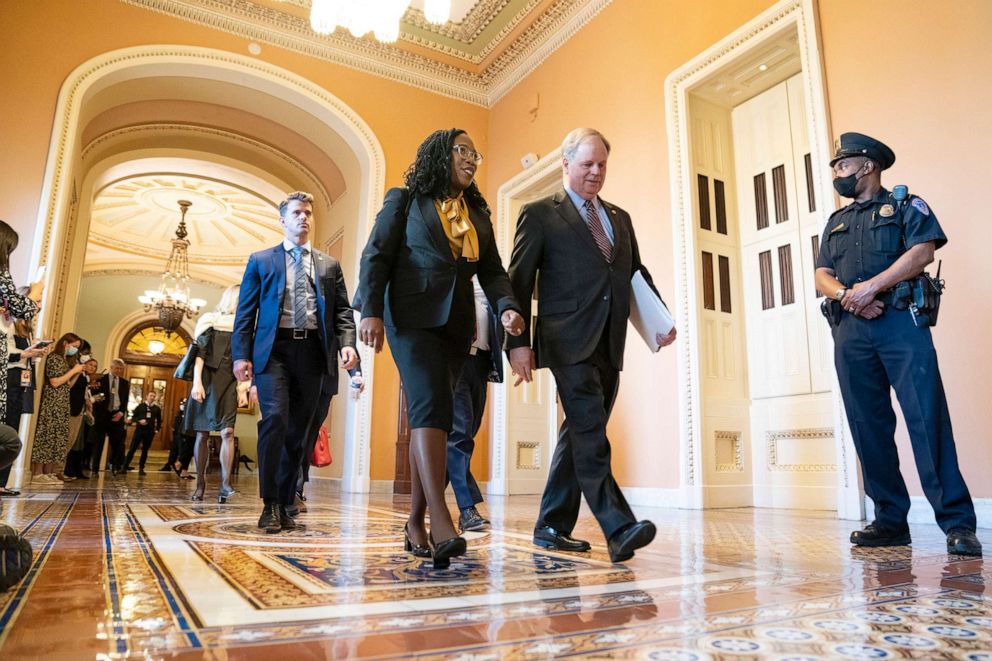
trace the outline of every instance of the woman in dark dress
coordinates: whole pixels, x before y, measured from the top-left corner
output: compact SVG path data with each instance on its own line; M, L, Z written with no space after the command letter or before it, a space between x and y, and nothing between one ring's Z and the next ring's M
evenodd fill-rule
M435 131L419 146L415 161L406 174L406 187L389 190L362 256L358 299L361 303L360 340L380 352L386 335L407 396L407 413L410 427L411 513L405 528L405 549L421 557L432 556L436 568L448 567L451 558L466 553L466 539L458 536L445 502L446 438L452 427L454 384L469 353L475 329L475 306L472 279L475 274L508 334L519 335L525 325L497 250L489 209L473 179L481 158L468 134L459 129ZM423 517L429 507L432 528L428 535Z
M247 382L242 390L234 378L231 354L231 338L235 313L239 296L239 285L233 285L225 290L215 311L201 316L195 330L199 352L195 360L193 380L184 421L184 434L196 436L194 455L197 475L196 487L192 496L192 501L202 501L206 485L205 480L209 458L208 441L211 432L220 432L222 444L219 453L221 469L221 484L217 502L224 503L235 492L230 483L231 468L234 457L234 430L238 406L247 406Z
M27 294L22 294L14 283L9 270L9 256L17 246L19 241L18 233L5 222L0 219L0 307L11 324L16 320L31 320L39 310L43 285L39 282L31 284ZM0 332L0 365L6 371L9 353L6 329ZM5 420L7 405L7 380L0 377L0 421Z

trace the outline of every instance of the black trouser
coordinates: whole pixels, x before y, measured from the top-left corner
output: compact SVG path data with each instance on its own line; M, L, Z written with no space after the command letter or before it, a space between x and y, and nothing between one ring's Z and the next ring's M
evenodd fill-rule
M110 420L110 415L100 415L91 431L93 435L91 466L93 472L101 470L100 461L103 450L103 445L105 437L109 439L108 461L114 469L120 469L123 465L125 456L124 447L126 435L125 422L123 416L116 422Z
M896 417L890 395L894 391L903 413L922 488L935 513L937 523L945 533L958 529L975 531L976 516L972 499L959 468L951 423L930 328L916 328L909 312L887 309L880 319L868 320L852 315L844 315L833 331L836 370L850 428L861 465L865 489L875 506L875 521L880 528L895 531L906 529L911 500L899 468L899 458L895 442Z
M320 347L318 338L314 332L307 340L276 339L264 371L254 376L262 418L258 424L258 457L260 496L266 504L276 503L287 506L293 503L296 484L301 465L305 437L320 396L322 375L326 373L326 360Z
M21 386L20 379L21 369L7 369L7 406L5 418L3 423L12 428L16 435L18 431L23 408L23 402L24 390ZM0 488L6 488L9 477L13 464L16 460L16 454L9 464L0 468Z
M180 445L178 451L178 460L181 466L181 470L187 470L194 456L196 439L195 435L187 435L177 434L176 436L179 440Z
M480 351L474 355L470 355L464 364L459 378L454 390L453 428L447 439L447 479L451 484L460 510L484 501L476 480L472 474L470 464L475 445L474 437L478 433L486 406L488 377L491 364L491 353L487 351Z
M303 492L305 483L309 481L309 471L313 453L320 427L327 418L333 394L327 391L327 384L323 384L316 408L304 436L305 442L301 464L296 486L296 491ZM330 379L330 375L324 375L321 379Z
M19 437L16 429L4 424L0 426L0 467L8 470L22 450L22 443Z
M135 430L132 439L131 444L124 463L125 468L129 466L140 443L141 453L139 461L139 469L144 470L149 450L155 434L154 428L150 425L146 426L138 426Z
M560 429L558 441L551 463L547 484L543 494L537 526L549 526L566 533L571 532L577 520L581 499L583 495L608 539L624 525L637 521L611 472L611 449L606 433L607 423L615 401L619 383L619 371L611 365L608 356L608 343L604 337L591 357L577 364L551 368L566 417Z

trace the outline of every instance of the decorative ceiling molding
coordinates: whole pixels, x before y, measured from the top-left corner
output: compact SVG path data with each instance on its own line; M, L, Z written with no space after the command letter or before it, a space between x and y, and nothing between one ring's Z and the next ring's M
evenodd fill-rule
M302 16L247 0L120 0L125 3L310 56L448 97L489 108L606 7L613 0L555 0L510 42L506 43L540 4L540 0L529 0L522 9L506 20L499 32L478 52L472 53L404 31L398 44L386 44L367 38L357 39L341 29L327 36L316 35ZM463 32L447 26L449 33L430 27L422 28L462 44L470 32L476 39L510 3L503 0L481 0L462 24ZM467 62L464 68L402 48L403 43L412 44ZM411 10L409 24L420 29L416 10ZM479 72L477 65L498 52Z
M124 138L130 138L140 135L151 134L201 136L216 138L250 147L284 163L294 172L309 182L308 192L316 195L326 209L330 209L332 202L330 195L326 188L308 168L292 156L267 144L240 134L217 128L181 123L156 122L124 127L105 133L92 140L84 146L81 157L84 161L98 148L108 143Z
M138 268L97 268L84 270L82 277L85 278L105 276L150 276L157 277L161 275L161 270L155 271L150 265L148 269ZM232 279L227 279L219 276L213 279L195 276L191 271L189 282L214 287L225 287L239 282L238 278Z

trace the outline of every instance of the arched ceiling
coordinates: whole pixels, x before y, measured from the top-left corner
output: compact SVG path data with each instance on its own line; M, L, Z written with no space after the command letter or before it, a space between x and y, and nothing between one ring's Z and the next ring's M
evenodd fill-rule
M209 179L188 174L160 173L134 175L114 182L99 191L92 206L89 241L97 245L124 249L137 248L143 255L167 257L180 216L178 201L183 199L193 202L186 215L191 264L243 263L243 251L250 252L277 243L283 234L275 219L278 214L274 201L228 181Z
M423 13L423 0L414 0L401 21L399 41L386 45L367 36L357 39L341 27L330 35L316 35L309 25L310 0L122 0L127 3L243 37L247 40L284 48L488 107L493 104L613 0L453 0L452 21L438 27L427 22Z
M233 167L198 159L170 157L166 158L134 158L107 170L95 191L89 214L89 229L84 270L85 274L160 274L164 268L180 218L179 199L193 202L186 215L189 271L194 280L218 284L239 283L249 253L278 244L283 234L278 219L278 204L286 195L280 186Z

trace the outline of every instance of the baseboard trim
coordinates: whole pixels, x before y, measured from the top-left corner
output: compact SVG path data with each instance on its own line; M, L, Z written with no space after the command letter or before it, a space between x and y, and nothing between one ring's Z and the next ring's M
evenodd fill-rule
M370 485L370 493L375 494L393 494L394 480L371 480Z
M621 487L621 490L631 506L648 507L678 508L680 504L680 489L632 487Z
M922 496L913 496L911 500L911 505L908 517L909 523L935 523L935 518L933 510L926 498ZM973 500L976 513L977 527L984 529L992 529L992 498L978 498ZM874 502L866 495L865 502L866 520L870 521L874 520Z

